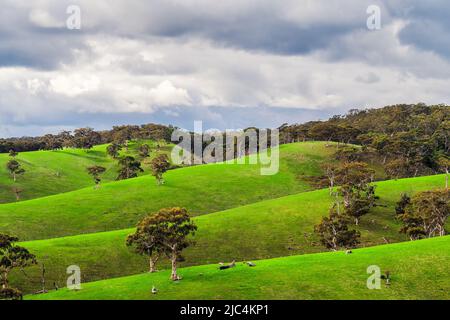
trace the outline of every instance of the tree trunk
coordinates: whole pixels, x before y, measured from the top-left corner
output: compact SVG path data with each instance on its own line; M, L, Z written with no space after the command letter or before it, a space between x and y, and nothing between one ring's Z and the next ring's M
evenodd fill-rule
M171 275L170 279L174 281L178 280L177 269L177 254L174 252L173 251L171 258L171 269L172 267Z
M332 240L332 251L336 251L337 249L336 237L333 237Z
M149 259L149 272L152 273L156 272L156 267L154 259L151 256Z
M340 205L338 196L338 192L335 192L336 201L337 209L337 214L340 215Z
M329 189L330 191L330 195L332 195L334 186L334 180L332 177L330 180L330 185Z
M13 179L15 183L16 181L16 174L17 173L13 172Z
M357 225L358 227L359 223L359 218L356 217L355 220L355 225Z
M348 208L350 204L350 199L349 201L348 196L344 196L344 207L347 208Z
M448 168L446 168L446 172L445 185L445 189L448 190L449 173L449 172Z
M7 288L8 284L8 274L7 272L3 272L2 281L2 287L3 289Z
M148 272L151 272L152 273L156 271L155 267L155 263L152 258L147 259L149 260L149 268Z

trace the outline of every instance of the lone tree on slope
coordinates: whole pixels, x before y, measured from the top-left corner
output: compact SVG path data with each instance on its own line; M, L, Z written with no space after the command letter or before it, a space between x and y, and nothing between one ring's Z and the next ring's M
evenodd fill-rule
M344 213L349 217L353 218L357 226L361 217L369 213L371 208L375 206L375 187L370 185L365 186L360 188L349 189L347 197L348 202L344 206Z
M367 164L360 162L350 162L340 165L335 172L335 183L339 184L338 194L342 196L345 213L354 219L356 225L358 225L360 217L368 213L373 206L375 206L375 187L370 184L373 180L374 172L372 169L368 168ZM338 214L340 213L338 209Z
M161 255L164 254L164 247L162 242L160 229L156 227L157 221L154 216L148 216L138 223L135 233L128 235L126 241L126 245L133 248L135 252L141 255L147 255L149 260L149 272L153 273L157 271L156 265Z
M16 268L21 269L33 265L37 263L34 255L30 253L27 249L16 245L18 238L4 234L0 234L0 284L1 288L0 293L0 298L13 299L19 299L23 296L20 291L10 287L8 278L10 271Z
M139 253L144 252L146 249L150 259L150 265L154 267L155 260L160 254L164 253L170 260L172 269L170 279L175 281L181 279L177 274L177 262L180 257L182 251L189 246L192 242L188 237L195 234L197 227L191 219L185 208L173 208L161 209L155 214L145 217L139 224L136 233L129 236L127 240L127 244L135 246Z
M119 172L119 174L116 180L122 180L136 177L138 176L138 172L142 172L144 171L141 167L141 163L135 159L136 158L129 156L128 156L121 158L119 161L120 168L118 172Z
M170 167L170 163L167 155L165 154L161 154L157 156L151 161L151 165L152 175L155 176L158 185L160 185L164 183L163 175Z
M6 166L13 178L13 179L15 183L17 179L17 175L19 175L25 173L25 170L22 168L20 163L16 160L9 160Z
M111 143L113 144L108 145L107 150L106 150L108 155L112 157L113 159L117 159L122 148L119 144L115 143Z
M17 152L13 149L12 148L9 152L9 156L13 158L15 158L18 154L18 152Z
M314 229L315 233L319 236L321 242L325 247L334 251L338 250L340 248L352 248L356 246L359 242L360 234L358 231L349 229L349 223L350 225L349 217L341 214L337 213L334 206L330 211L329 217L323 217L320 223L316 225Z
M100 186L101 180L101 174L103 174L106 170L107 169L101 166L92 166L87 168L88 173L93 177L95 183L95 187L97 190Z

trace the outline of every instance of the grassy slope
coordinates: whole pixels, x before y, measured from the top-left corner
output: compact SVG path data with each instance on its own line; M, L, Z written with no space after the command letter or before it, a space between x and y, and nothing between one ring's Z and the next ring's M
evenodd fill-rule
M87 151L78 149L67 149L55 151L45 151L25 152L19 153L18 160L26 171L24 175L18 177L17 183L13 182L6 168L6 164L11 158L6 154L0 154L0 203L16 202L15 196L12 191L14 185L24 190L21 196L21 200L27 200L75 190L87 187L93 185L92 177L87 174L86 169L88 166L99 165L103 166L108 169L102 177L104 182L109 182L114 181L117 176L117 161L107 156L106 151L107 145L99 145ZM138 142L130 142L129 152L122 151L123 154L137 155L137 148L143 141ZM144 141L151 146L152 151L156 150L155 143L151 141ZM162 152L168 152L169 147L163 147ZM144 165L147 170L148 166Z
M450 259L450 237L444 237L354 250L351 255L346 255L342 252L316 254L281 258L256 262L256 267L250 268L242 264L233 269L219 271L216 264L188 268L179 270L184 279L175 283L168 280L169 275L168 271L151 274L146 274L82 284L82 290L70 292L66 289L55 291L45 295L27 296L31 299L450 299L450 271L447 266ZM393 278L389 287L382 283L381 290L369 290L366 286L368 275L366 271L369 265L378 265L383 272L389 270ZM158 295L151 295L150 290L154 284L159 290Z
M321 174L320 165L323 161L329 161L330 155L335 151L334 147L327 148L323 142L313 142L280 146L281 159L280 172L272 176L261 176L259 165L217 164L192 167L173 170L166 173L166 185L157 186L153 177L147 176L106 184L96 191L91 187L67 193L11 204L0 205L0 232L6 232L17 235L23 240L42 239L84 233L106 231L134 226L141 216L164 207L177 206L186 207L191 212L196 215L214 212L259 201L310 190L312 188L301 177L305 175L317 175Z
M196 218L199 229L195 239L198 244L186 250L184 266L214 263L233 260L260 259L323 251L323 247L314 244L314 238L304 236L305 233L311 233L314 225L320 220L321 216L326 215L331 201L327 190L319 190L261 202L212 214L201 216ZM134 230L128 229L117 231L22 243L39 256L39 260L45 262L48 279L64 285L66 277L65 268L72 264L80 265L84 282L144 272L147 267L146 259L132 253L125 247L125 237ZM412 193L444 186L444 176L435 176L379 182L376 193L380 196L379 203L383 205L376 208L367 216L363 218L359 227L362 233L363 246L383 244L383 236L394 242L408 240L398 233L399 225L395 218L394 207L402 192ZM18 272L12 282L29 293L38 288L38 282L29 282ZM35 279L39 279L37 267L26 271ZM167 263L162 264L167 268Z

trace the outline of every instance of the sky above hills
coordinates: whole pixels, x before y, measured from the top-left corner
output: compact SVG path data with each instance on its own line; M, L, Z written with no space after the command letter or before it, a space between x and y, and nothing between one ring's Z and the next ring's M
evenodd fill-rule
M85 126L103 129L115 124L158 122L191 128L194 120L203 120L208 128L240 128L248 126L277 126L285 122L300 122L324 118L355 108L378 107L390 104L423 102L431 104L449 102L450 89L450 4L444 0L421 1L417 0L371 1L361 0L229 0L225 1L187 0L114 1L64 0L2 0L0 14L0 137L34 135ZM373 30L367 29L367 7L376 4L381 10L381 29ZM81 13L81 29L68 29L68 5L77 5Z

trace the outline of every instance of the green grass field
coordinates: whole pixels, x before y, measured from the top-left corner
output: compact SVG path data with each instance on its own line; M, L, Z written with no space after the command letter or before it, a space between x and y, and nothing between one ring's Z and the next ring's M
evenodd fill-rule
M239 262L236 268L219 271L217 265L208 265L186 268L179 271L183 279L177 282L169 281L169 271L164 271L153 274L144 274L89 283L83 283L80 291L59 290L43 295L30 295L25 298L32 299L135 299L143 300L166 299L450 299L450 272L448 263L450 259L450 236L438 238L358 249L348 256L344 252L325 253L286 257L276 259L256 261L256 266L251 268ZM383 273L388 270L391 274L391 283L388 287L383 281L379 290L367 288L367 266L378 265ZM150 291L153 285L160 291L154 296Z
M329 160L335 149L321 142L284 145L280 148L280 170L278 174L270 176L261 176L259 165L223 164L216 164L197 166L168 171L165 175L166 185L157 186L153 176L148 175L137 178L104 184L98 191L91 187L47 197L15 203L0 205L0 232L7 232L18 236L23 240L44 239L86 233L99 232L132 227L143 216L164 207L180 206L185 207L194 215L201 215L260 201L311 190L312 188L305 179L306 176L316 176L321 174L320 164Z
M321 166L332 161L336 146L325 142L305 142L280 146L280 172L272 176L260 175L260 165L238 164L216 164L187 167L168 171L165 175L166 184L158 186L148 170L148 158L144 163L145 173L134 179L115 181L118 166L105 153L106 146L98 146L88 152L79 150L45 151L21 153L18 158L28 172L19 178L18 185L23 186L25 201L0 204L0 232L19 236L24 246L37 255L40 264L22 271L18 269L11 274L11 284L29 294L41 289L40 268L45 263L47 288L51 289L54 282L63 288L67 279L66 268L70 265L81 266L83 283L144 273L147 269L147 259L131 252L125 245L125 238L141 218L164 207L180 206L188 209L199 228L195 238L196 244L183 252L184 261L180 263L185 279L179 283L166 282L168 263L165 259L159 262L161 272L155 275L141 275L86 284L87 290L67 293L63 290L44 296L30 296L30 298L65 298L100 299L104 298L143 299L151 298L166 299L217 299L228 298L265 299L392 298L442 298L442 292L432 291L430 285L417 284L420 288L408 296L405 283L414 281L413 276L422 281L430 281L431 277L418 272L400 279L406 280L395 291L361 291L359 280L367 278L364 268L359 276L354 275L366 262L369 254L392 270L403 270L397 265L389 266L389 261L402 264L427 241L375 247L359 250L357 255L345 256L341 253L329 254L315 254L325 251L313 233L313 228L328 211L332 202L328 190L316 190L311 178L323 175ZM389 242L407 241L406 237L398 232L400 226L395 217L395 204L404 192L412 194L421 191L444 187L445 180L443 174L425 177L377 182L378 206L363 218L358 228L362 235L360 247L377 246ZM0 156L0 196L4 195L3 202L12 202L11 180L5 169L7 154ZM227 273L218 273L215 266L209 266L219 262L270 259L278 259L259 261L256 269L241 265ZM86 172L86 166L101 165L108 168L101 189L94 189L92 179ZM417 262L425 271L426 263L440 262L441 257L430 256L425 252ZM330 273L333 267L344 275L340 279L330 280L331 286L327 289L324 274ZM154 281L166 294L150 295L147 280ZM137 148L142 141L130 143L129 154L136 155ZM378 179L385 177L381 165L374 163ZM393 252L401 249L395 259L384 256L382 252ZM440 278L443 270L433 265L438 276L437 285L442 287ZM435 240L439 247L448 248L448 240ZM105 282L105 292L95 286ZM230 290L234 283L238 283L239 290ZM166 146L162 151L168 153L171 146ZM288 275L292 267L292 284ZM256 283L261 276L261 289ZM175 285L185 289L177 291ZM222 276L231 275L229 280Z
M327 190L318 190L252 204L195 218L199 229L195 237L196 245L187 249L183 255L187 260L180 265L187 266L214 263L222 261L262 259L299 254L320 252L325 250L312 235L313 227L327 213L332 201ZM147 265L146 259L131 252L125 245L125 238L133 229L122 230L46 240L26 242L22 244L38 255L40 261L46 264L48 283L55 281L61 285L66 281L66 267L73 264L80 265L84 282L138 273L146 271ZM380 197L379 204L372 212L363 218L358 228L362 234L362 246L370 246L384 244L383 236L392 242L407 241L406 237L398 232L400 226L395 217L395 204L403 191L412 194L419 191L432 189L444 186L444 177L442 175L381 182L377 183L377 193ZM15 272L12 282L27 292L33 292L39 290L39 282L30 282L21 272ZM39 266L26 270L33 279L39 279ZM163 260L160 267L167 268L168 262Z
M93 179L87 172L86 168L95 165L99 165L108 169L102 176L103 182L110 182L116 180L118 167L117 161L108 156L106 152L107 145L94 146L91 150L68 149L53 151L45 151L25 152L19 153L17 159L26 171L24 175L18 176L17 183L14 183L6 167L6 163L11 159L7 154L0 154L0 203L16 202L16 197L12 191L13 185L22 189L21 200L27 200L76 190L93 185ZM122 150L121 155L130 155L138 157L137 149L141 144L146 143L151 147L151 156L155 154L156 146L154 141L133 141L129 143L129 151ZM143 166L147 173L149 168L148 163L149 159L144 159ZM161 152L169 153L170 146L162 146Z

